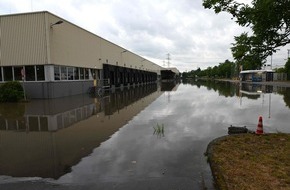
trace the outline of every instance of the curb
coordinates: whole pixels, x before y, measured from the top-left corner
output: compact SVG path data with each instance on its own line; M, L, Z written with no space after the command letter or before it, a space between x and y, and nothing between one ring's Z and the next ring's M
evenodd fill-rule
M207 162L209 163L211 170L214 181L214 185L217 190L224 190L228 189L226 183L224 179L224 177L220 171L218 164L213 161L213 150L215 145L221 141L225 140L229 135L225 135L217 138L211 141L208 145L206 150L205 155L207 158Z

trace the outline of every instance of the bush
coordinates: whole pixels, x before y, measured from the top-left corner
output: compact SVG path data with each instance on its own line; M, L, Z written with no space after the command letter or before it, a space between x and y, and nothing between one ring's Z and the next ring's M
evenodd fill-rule
M287 77L289 81L290 79L290 59L289 57L284 67L287 74Z
M7 82L2 85L0 85L0 102L17 102L23 98L24 96L23 88L20 82L14 81L10 81L8 82Z

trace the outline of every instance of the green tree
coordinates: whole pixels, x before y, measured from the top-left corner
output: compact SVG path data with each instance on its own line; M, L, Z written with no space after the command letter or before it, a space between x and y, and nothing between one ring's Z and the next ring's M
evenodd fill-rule
M228 61L230 60L226 60L224 63L220 63L218 67L218 73L219 77L226 78L231 78L233 73L232 72L232 68L234 64L235 63Z
M195 75L200 76L201 76L201 69L199 67L194 73Z
M215 65L212 69L212 75L213 77L217 77L219 73L218 72L218 67L216 66Z
M253 30L253 35L249 36L244 33L237 38L232 50L234 58L242 64L244 64L250 60L254 64L261 64L270 55L277 51L278 47L284 46L290 42L290 4L290 0L253 0L251 5L239 2L235 0L203 0L203 4L204 8L213 9L217 14L224 11L230 13L239 25L249 27ZM254 63L254 61L262 61L260 62Z
M257 48L253 48L251 44L255 44L255 40L253 37L249 37L247 33L243 33L239 36L235 36L235 39L236 43L234 43L232 48L231 48L233 56L235 59L238 65L240 66L242 65L244 70L249 70L260 69L263 63L264 65L265 61L262 57L264 56L261 54L262 50L257 51L259 50Z
M289 57L284 67L284 69L287 74L287 79L290 80L290 59Z
M210 78L214 77L213 76L212 72L212 68L210 67L208 67L205 71L207 76Z
M286 73L285 68L279 68L275 69L275 72L278 73Z

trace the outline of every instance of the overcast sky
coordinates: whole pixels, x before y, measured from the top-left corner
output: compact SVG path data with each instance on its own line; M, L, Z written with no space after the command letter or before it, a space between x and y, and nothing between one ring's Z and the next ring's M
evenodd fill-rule
M204 9L202 5L202 0L100 0L0 0L0 15L46 10L114 43L123 47L162 66L167 67L167 54L170 53L170 67L177 67L181 72L194 70L199 67L203 69L217 65L227 59L233 61L232 55L230 49L231 45L234 41L234 36L239 34L246 30L240 27L232 20L230 14L224 13L216 15L213 10ZM278 53L273 56L273 66L280 65L284 65L287 57L287 50L289 46L281 49Z

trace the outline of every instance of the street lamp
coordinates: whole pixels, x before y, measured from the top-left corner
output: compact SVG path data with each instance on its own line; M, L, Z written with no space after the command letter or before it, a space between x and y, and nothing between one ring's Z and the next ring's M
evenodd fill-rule
M141 62L140 71L142 67L142 69L145 69L143 63L142 65L143 61L145 61L147 60L143 58L140 62Z
M53 27L51 26L62 24L63 22L64 21L60 20L54 23L50 24L51 29Z
M124 66L127 65L123 62L123 58L122 54L128 51L126 50L125 50L120 53L121 55L121 64L124 64Z

